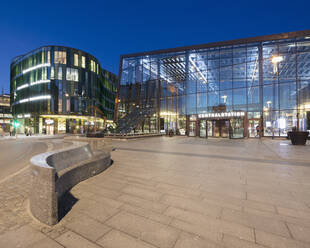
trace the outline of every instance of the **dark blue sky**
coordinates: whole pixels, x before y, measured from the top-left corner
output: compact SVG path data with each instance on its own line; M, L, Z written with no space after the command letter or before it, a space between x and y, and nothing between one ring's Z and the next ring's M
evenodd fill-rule
M66 0L60 1L25 1L16 0L12 1L1 1L0 8L0 88L4 87L5 92L9 92L9 78L10 62L13 57L26 53L31 50L44 45L63 45L85 50L98 58L104 68L118 74L119 58L121 54L204 43L300 30L310 29L310 0L296 1L275 0L271 1L257 1L253 0L241 1L221 1L217 0L211 1L178 1L160 0L136 1L132 0L124 1L109 0L71 1Z

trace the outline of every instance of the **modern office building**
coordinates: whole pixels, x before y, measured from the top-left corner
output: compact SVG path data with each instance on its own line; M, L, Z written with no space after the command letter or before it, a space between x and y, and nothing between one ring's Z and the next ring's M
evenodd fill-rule
M11 110L10 105L10 95L8 94L4 94L0 95L0 134L4 132L9 132L10 130L10 126L12 118Z
M98 129L103 128L105 120L109 121L113 121L117 77L113 74L101 68L99 61L93 56L83 51L72 48L60 46L44 46L28 53L14 58L11 64L11 83L10 87L11 93L11 101L13 117L21 124L17 131L22 132L29 130L33 133L44 133L48 134L61 133L83 133L89 130L93 130L95 124Z
M117 103L117 119L121 122L128 123L126 132L155 132L172 130L177 133L191 136L212 137L224 137L237 138L267 136L286 136L288 131L298 126L300 130L310 130L310 30L293 32L191 46L125 55L121 55Z

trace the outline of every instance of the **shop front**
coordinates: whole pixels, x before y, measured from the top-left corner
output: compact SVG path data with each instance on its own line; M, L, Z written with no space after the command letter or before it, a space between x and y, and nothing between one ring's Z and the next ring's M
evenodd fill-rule
M72 134L83 134L88 132L92 132L96 129L97 131L101 131L107 126L103 118L97 117L96 119L92 116L84 116L48 115L32 116L29 114L24 115L18 115L16 120L18 121L19 125L16 129L16 133L35 134L44 134L48 135L61 134L71 133Z
M92 132L95 130L100 131L104 129L105 127L103 118L95 118L91 116L76 116L46 115L42 115L40 119L40 125L39 133L47 134L51 135L52 134L63 134L67 133L76 134L83 134L88 132ZM96 129L95 127L96 124Z

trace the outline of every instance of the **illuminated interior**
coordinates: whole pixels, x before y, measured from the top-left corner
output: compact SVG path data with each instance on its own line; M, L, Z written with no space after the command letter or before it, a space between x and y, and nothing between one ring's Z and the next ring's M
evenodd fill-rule
M233 137L234 127L239 128L237 137L256 137L260 128L259 136L287 136L287 132L296 127L298 121L300 130L310 130L310 41L303 32L287 33L284 40L284 36L276 35L218 43L159 51L148 52L132 55L123 55L121 60L120 71L119 103L117 105L118 119L124 118L130 113L140 109L149 109L149 115L137 126L133 132L156 132L172 130L176 133L181 133L194 136L199 136L201 125L207 129L211 126L214 130L223 126L227 126L229 136ZM245 112L244 118L232 118L215 120L211 118L200 120L199 115L206 113L229 112ZM208 130L202 131L207 136Z

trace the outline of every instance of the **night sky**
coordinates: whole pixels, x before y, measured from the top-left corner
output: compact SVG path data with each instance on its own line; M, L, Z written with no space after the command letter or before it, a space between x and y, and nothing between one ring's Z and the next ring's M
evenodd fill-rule
M109 0L69 1L65 0L61 1L22 1L16 0L12 1L2 0L0 6L0 92L3 87L5 92L9 93L9 83L10 63L13 57L23 54L44 45L62 45L72 47L86 51L98 58L102 67L118 74L119 56L123 54L219 41L293 31L310 29L310 0L297 1L287 1L283 0L267 1L248 0L244 1L221 1L217 0L211 1L171 1L167 0L139 1L130 0L126 1Z

